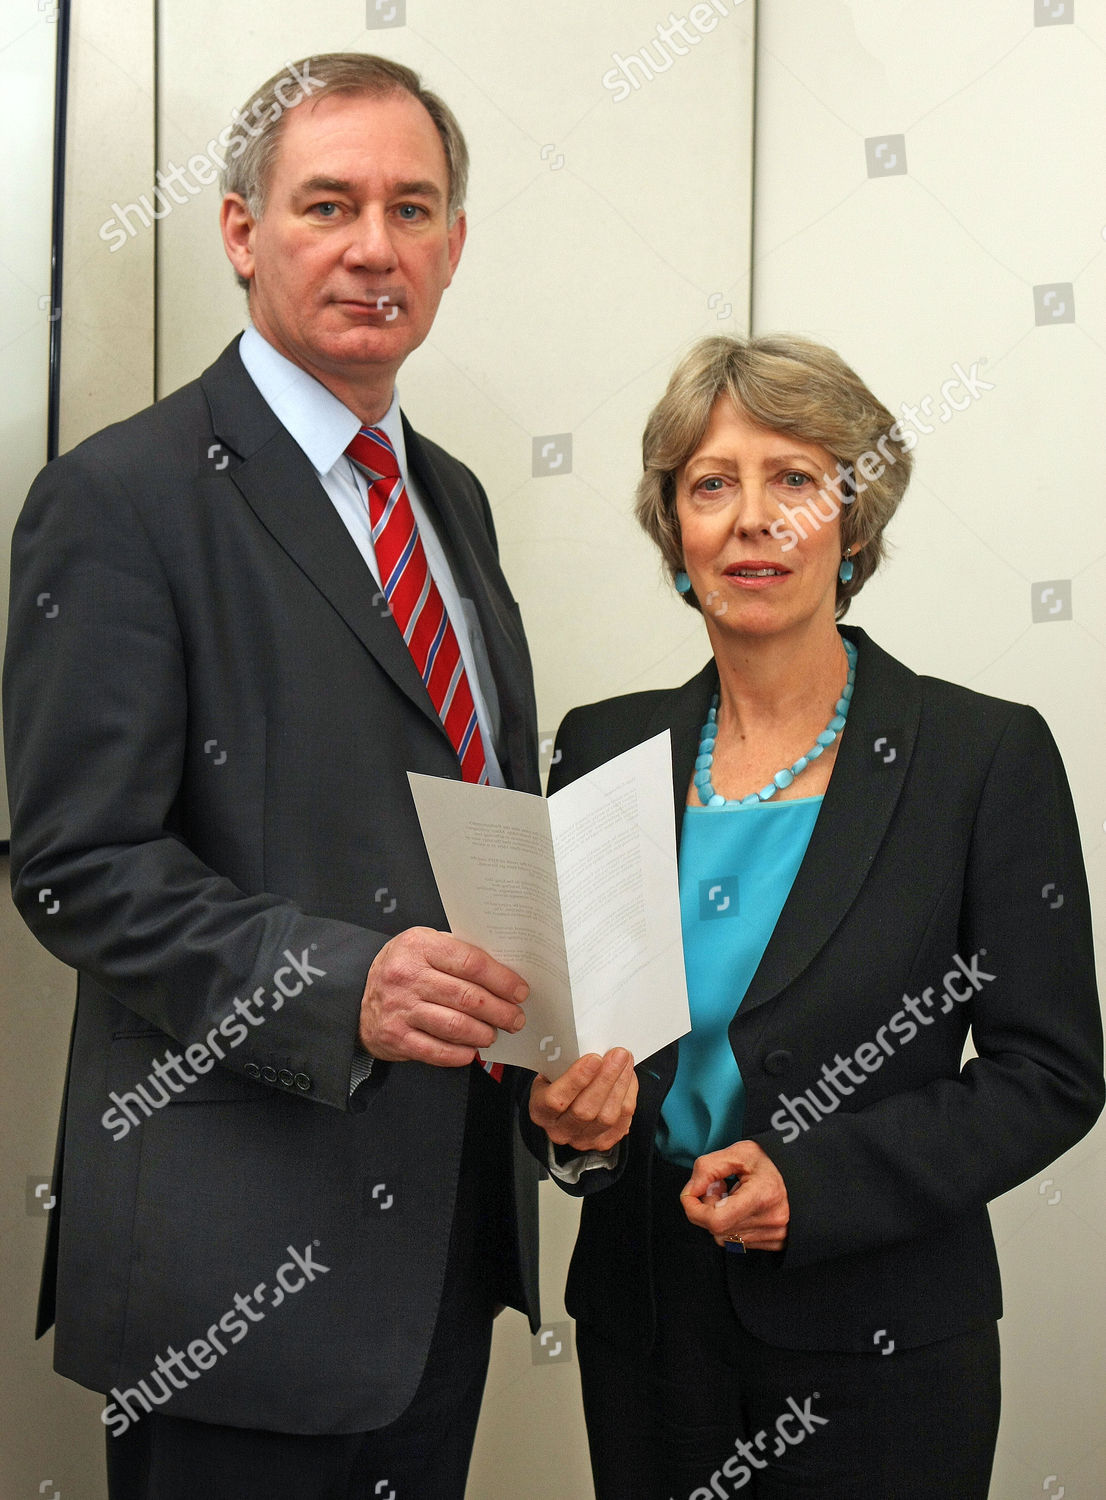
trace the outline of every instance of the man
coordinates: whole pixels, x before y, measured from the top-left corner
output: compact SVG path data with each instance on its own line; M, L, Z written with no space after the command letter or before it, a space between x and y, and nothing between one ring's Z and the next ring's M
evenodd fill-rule
M533 688L518 612L498 565L488 499L468 469L412 430L396 404L395 373L426 335L462 252L467 151L453 116L405 67L363 55L333 55L288 67L250 101L228 154L222 225L227 255L248 293L252 326L197 381L48 466L34 486L14 536L12 610L5 684L15 900L42 942L80 972L39 1330L56 1318L55 1368L104 1395L112 1500L463 1495L496 1307L507 1302L536 1321L535 1173L513 1119L530 1078L510 1069L501 1083L473 1064L477 1049L523 1024L524 981L486 954L448 935L407 786L407 770L538 790ZM615 1052L535 1091L569 1149L605 1151L626 1131L635 1088L628 1055Z

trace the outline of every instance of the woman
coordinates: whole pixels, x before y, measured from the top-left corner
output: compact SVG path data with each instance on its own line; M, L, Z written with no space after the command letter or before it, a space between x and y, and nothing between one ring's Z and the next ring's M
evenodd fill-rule
M639 693L572 711L560 730L550 790L667 727L671 732L691 1034L637 1068L639 1090L630 1135L604 1157L557 1150L552 1164L568 1191L586 1194L566 1302L574 1317L598 1500L729 1496L974 1500L986 1496L999 1415L999 1276L986 1203L1042 1169L1090 1128L1103 1103L1102 1057L1087 895L1073 808L1057 748L1037 712L911 673L859 630L836 625L884 556L883 534L909 480L911 438L832 350L796 338L705 339L681 363L647 425L637 513L687 604L702 611L714 659L674 691ZM606 1060L602 1078L617 1081L599 1118L596 1085L536 1080L530 1105L539 1155L579 1136L590 1111L596 1147L610 1146L634 1100L618 1070L626 1055ZM969 1027L978 1057L960 1067Z

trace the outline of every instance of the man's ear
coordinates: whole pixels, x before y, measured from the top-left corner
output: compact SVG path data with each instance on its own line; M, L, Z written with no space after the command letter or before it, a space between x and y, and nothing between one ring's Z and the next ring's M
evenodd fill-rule
M450 283L457 267L467 236L467 220L465 214L461 212L448 231L448 245L450 272Z
M236 272L246 280L251 280L254 274L253 233L256 222L240 194L230 193L223 198L220 214L220 224L225 251Z

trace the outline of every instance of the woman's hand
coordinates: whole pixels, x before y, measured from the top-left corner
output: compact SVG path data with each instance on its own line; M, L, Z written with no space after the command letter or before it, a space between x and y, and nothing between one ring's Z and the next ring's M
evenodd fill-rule
M615 1048L601 1059L593 1053L583 1056L553 1083L540 1074L533 1083L530 1098L530 1118L558 1145L570 1145L580 1152L609 1150L621 1140L629 1130L637 1100L638 1084L631 1055L626 1049Z
M696 1160L691 1177L680 1196L686 1216L691 1223L707 1230L721 1247L728 1240L740 1238L748 1250L782 1250L786 1244L789 1220L789 1202L784 1180L772 1161L755 1142L741 1141L729 1148L702 1156ZM727 1180L734 1177L740 1179L727 1194Z

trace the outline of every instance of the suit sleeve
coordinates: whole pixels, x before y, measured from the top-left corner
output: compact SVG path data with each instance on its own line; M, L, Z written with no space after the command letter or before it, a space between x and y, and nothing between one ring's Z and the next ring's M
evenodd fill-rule
M1016 709L997 747L980 800L966 858L960 920L961 956L980 955L970 1008L975 1057L953 1078L940 1078L850 1114L839 1110L787 1144L774 1131L753 1137L774 1160L787 1186L792 1219L783 1264L795 1267L916 1237L999 1196L1040 1171L1088 1132L1103 1105L1101 1020L1095 983L1089 904L1076 819L1060 755L1043 719L1032 709ZM918 849L918 879L925 879L925 850Z
M13 536L10 619L4 686L5 728L12 815L12 877L14 901L38 939L58 958L87 975L122 1004L184 1045L222 1037L225 1067L242 1072L248 1050L226 1041L246 1024L234 1001L255 997L250 1013L264 1017L256 1048L278 1069L310 1077L309 1098L346 1109L361 997L368 967L386 937L345 923L312 917L274 895L245 893L197 858L184 839L180 792L189 722L190 655L185 612L178 609L170 578L122 480L85 447L49 465L33 486Z

